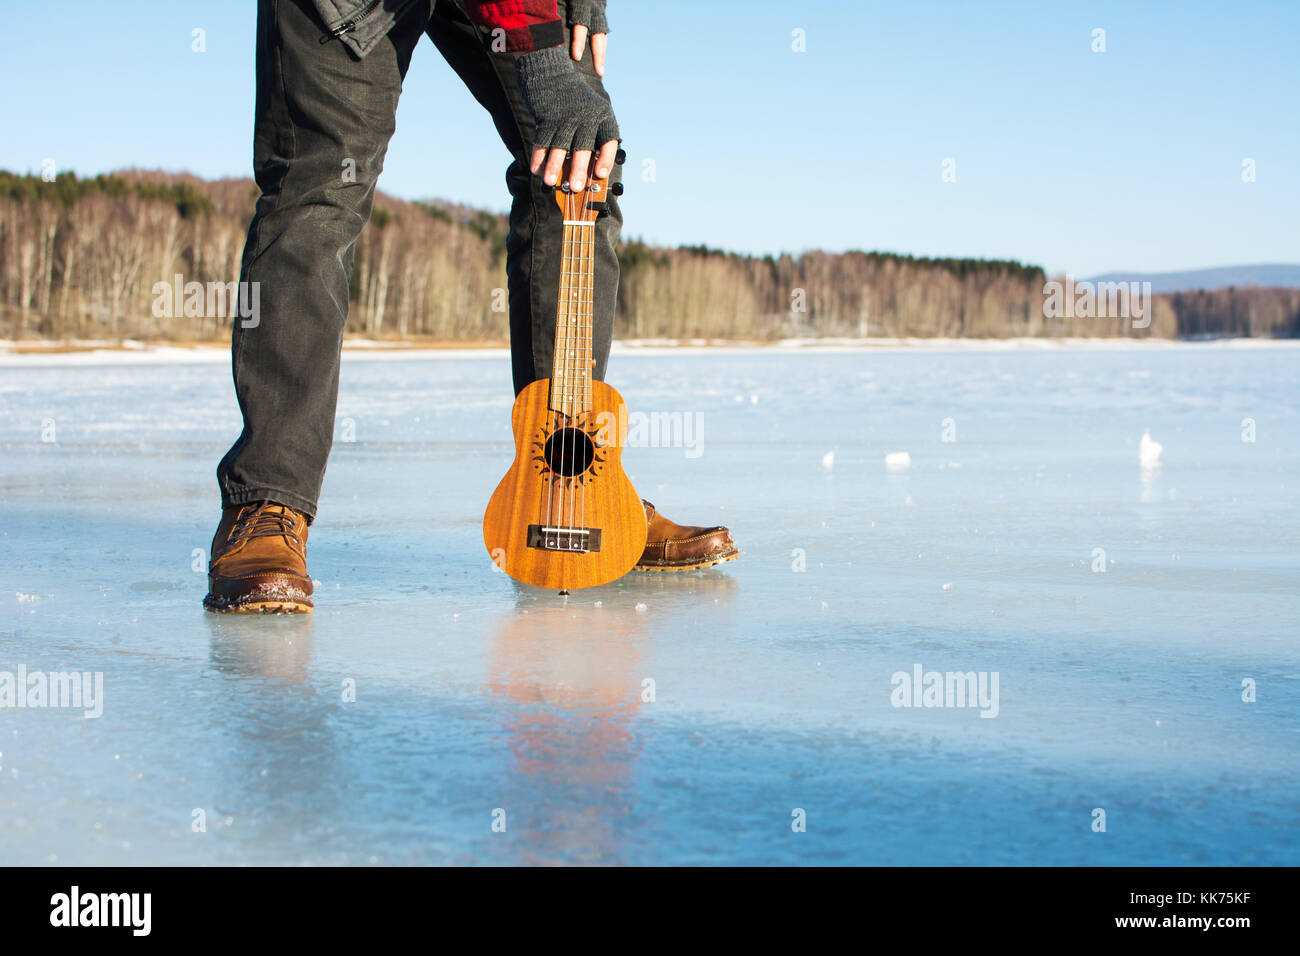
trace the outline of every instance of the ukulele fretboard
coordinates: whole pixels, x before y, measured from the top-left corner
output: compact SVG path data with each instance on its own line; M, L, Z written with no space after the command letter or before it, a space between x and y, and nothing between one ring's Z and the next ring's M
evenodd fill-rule
M581 193L564 193L563 210L564 216L562 254L549 408L572 419L591 409L591 384L594 367L592 348L595 230L597 211L588 209L588 202L597 203L604 198L602 184L598 183Z

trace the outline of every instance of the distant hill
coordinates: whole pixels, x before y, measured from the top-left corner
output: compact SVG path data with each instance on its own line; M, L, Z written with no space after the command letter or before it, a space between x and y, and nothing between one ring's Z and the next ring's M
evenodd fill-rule
M1127 273L1117 272L1088 277L1091 282L1150 282L1153 294L1219 289L1230 287L1244 288L1252 286L1280 288L1300 288L1300 264L1270 264L1233 266L1165 273Z

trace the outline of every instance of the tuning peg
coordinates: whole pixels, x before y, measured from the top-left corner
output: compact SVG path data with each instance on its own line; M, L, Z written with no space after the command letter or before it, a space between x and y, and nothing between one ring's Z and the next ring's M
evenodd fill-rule
M610 185L610 191L616 196L621 196L625 190L622 182L616 182Z
M616 165L623 165L626 159L626 154L625 149L619 148L616 153L615 159L614 161Z

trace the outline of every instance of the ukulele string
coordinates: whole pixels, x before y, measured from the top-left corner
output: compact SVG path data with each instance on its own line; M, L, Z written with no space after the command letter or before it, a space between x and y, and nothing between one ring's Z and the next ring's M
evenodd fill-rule
M574 432L574 461L570 469L575 472L573 496L575 506L570 518L576 518L576 528L581 531L585 526L585 498L584 469L578 467L585 464L585 396L582 390L583 377L582 358L585 320L583 283L586 251L585 233L589 230L585 227L575 227L575 246L578 281L578 288L575 294L577 306L575 318L577 346L574 356L574 367L577 378L577 386L575 390L575 423L579 423L579 430ZM575 196L575 220L585 222L586 195L588 186L584 184L583 190ZM579 514L576 506L580 498L583 502L583 512Z
M568 355L569 371L567 378L570 390L570 428L566 435L574 435L573 447L567 460L569 473L566 477L568 512L568 527L571 532L575 529L574 483L578 448L576 435L578 404L574 383L577 370L575 359L578 315L580 311L580 278L577 271L580 253L579 248L581 229L575 225L570 227L572 237L570 265L570 281L579 287L570 289L570 297L573 307L570 319L570 346ZM577 222L580 199L579 193L570 193L571 206L569 219ZM569 535L570 548L574 542L574 534Z
M564 289L565 301L557 319L561 324L558 331L557 342L559 354L556 358L558 369L559 399L556 416L556 436L561 438L560 448L556 449L556 464L552 476L553 482L558 486L559 508L558 512L549 516L553 526L558 529L563 525L563 492L562 475L564 468L563 448L566 400L565 353L569 315L568 292L567 287L569 280L564 261L568 238L567 234L563 238L561 267L564 278ZM565 218L567 218L567 196L566 198Z
M561 438L561 460L563 471L572 471L572 463L568 445L568 436L573 422L572 367L571 363L572 345L572 326L574 316L570 301L567 305L568 319L565 330L565 353L562 359L565 403L567 409L565 426ZM562 263L569 278L568 298L572 300L573 260L573 251L571 247L576 241L576 227L564 226L569 235L562 251ZM560 525L569 531L568 544L572 546L572 490L567 475L561 473L561 521L564 522L565 498L569 499L569 516L566 524ZM565 193L566 199L565 220L574 221L574 192ZM567 265L564 258L564 253L568 253Z
M578 267L582 260L582 226L573 226L573 257L569 275L577 280L577 289L573 290L573 316L571 320L575 342L569 351L569 362L572 366L572 376L578 375L577 354L581 345L582 330L580 321L582 314L582 277ZM569 461L569 472L572 476L570 480L582 484L581 476L577 472L578 439L576 430L573 434L573 456ZM569 529L574 529L578 526L573 523L573 513L577 499L577 484L569 486ZM580 221L584 204L581 193L574 193L573 198L573 221ZM578 402L576 387L573 391L573 427L577 428ZM573 545L573 536L569 534L569 545ZM573 385L574 378L569 376L569 385Z
M593 345L594 331L594 259L596 223L598 215L590 220L591 226L584 229L583 268L585 281L579 285L583 290L581 314L582 318L580 334L584 338L581 360L584 364L582 371L584 410L589 417L594 409L592 401L592 380L594 373ZM583 449L591 448L591 461L584 460L584 477L587 467L594 467L596 454L595 439L589 436L584 438ZM586 528L585 517L586 481L583 480L581 492L581 513L580 528ZM585 214L587 204L584 198L582 209ZM590 425L589 419L583 424ZM588 538L587 547L591 546Z
M565 255L568 239L563 231L568 227L562 226L561 290L566 293L558 304L556 346L559 354L553 357L554 430L562 430L564 423L565 395L564 358L567 335L566 323L569 312L566 277ZM557 529L557 535L562 526L564 489L560 486L560 507L558 516L555 510L555 485L563 479L561 473L564 466L564 435L561 434L560 456L556 460L552 455L547 457L545 445L543 451L548 474L547 489L547 505L543 525ZM568 198L566 194L563 219L569 219ZM547 445L553 441L554 434L553 430Z
M551 457L548 452L554 432L550 435L546 435L543 440L542 453L545 481L544 494L546 498L546 508L542 519L543 541L545 540L545 528L555 526L552 521L554 501L554 483L556 474ZM562 394L557 396L557 383L555 373L555 363L553 358L552 367L553 373L549 399L552 406L548 409L548 418L552 416L555 428L559 426L559 416L555 406L562 407ZM563 321L564 304L561 300L557 305L557 332L555 342L556 351L560 350L559 334ZM563 260L562 258L561 275L561 290L563 286ZM562 388L562 375L558 380Z
M592 366L590 359L585 357L592 351L591 344L592 330L594 319L593 293L594 277L592 270L594 259L594 239L595 227L593 219L590 229L590 243L584 237L583 262L584 282L580 283L580 313L582 317L580 324L580 336L585 336L585 348L581 349L580 361L584 363L581 382L583 387L584 409L589 416L592 409L590 389ZM586 482L582 479L580 528L585 528L585 512ZM595 452L594 439L584 439L583 449L587 448L586 441L592 441L592 457L589 463L584 460L584 464L594 465ZM584 421L584 434L588 422ZM584 200L583 204L584 212L586 204Z

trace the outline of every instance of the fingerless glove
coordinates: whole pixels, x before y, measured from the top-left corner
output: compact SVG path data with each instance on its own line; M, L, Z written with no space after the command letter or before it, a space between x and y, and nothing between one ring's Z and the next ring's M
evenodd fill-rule
M521 95L535 122L534 148L563 148L569 150L599 149L606 141L619 139L619 130L609 101L596 92L576 70L567 50L558 45L520 55L516 60L517 79Z

